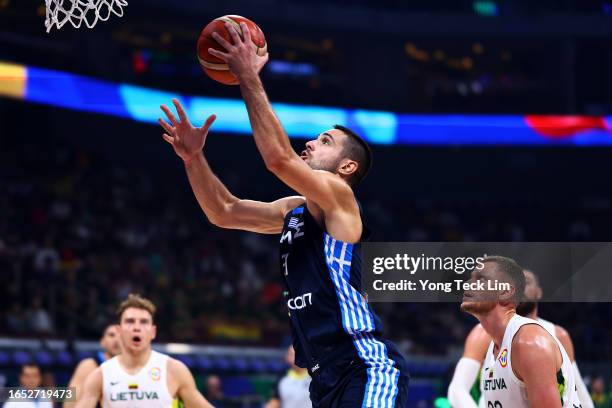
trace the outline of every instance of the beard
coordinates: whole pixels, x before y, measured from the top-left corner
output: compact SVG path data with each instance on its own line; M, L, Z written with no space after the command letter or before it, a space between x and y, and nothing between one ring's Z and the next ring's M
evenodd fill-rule
M469 301L463 301L460 307L462 311L473 315L476 317L487 313L494 309L497 303L498 302L486 301L473 301L467 300Z
M340 164L340 160L316 160L310 159L305 162L314 170L320 170L327 171L335 174Z
M537 302L531 301L527 302L521 302L517 305L516 312L518 314L524 317L530 314L535 310L537 306Z

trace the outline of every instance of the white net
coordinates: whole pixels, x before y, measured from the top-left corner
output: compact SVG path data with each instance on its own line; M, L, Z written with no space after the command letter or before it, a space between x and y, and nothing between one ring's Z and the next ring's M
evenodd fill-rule
M46 19L45 24L48 33L54 26L59 29L69 21L75 28L79 28L83 22L88 28L92 28L99 21L107 21L113 13L119 17L123 17L123 8L128 5L127 0L45 0L46 4Z

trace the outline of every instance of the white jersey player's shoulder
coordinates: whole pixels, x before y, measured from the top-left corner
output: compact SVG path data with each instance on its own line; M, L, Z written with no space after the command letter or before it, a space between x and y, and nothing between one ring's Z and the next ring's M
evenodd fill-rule
M562 364L557 377L560 396L563 402L563 407L568 408L580 405L576 390L576 385L573 368L566 352L559 340L554 336L536 320L530 319L515 315L507 325L502 342L496 356L494 352L494 343L491 342L484 361L481 379L481 388L483 392L483 397L487 406L497 406L517 408L529 408L530 404L527 397L525 384L515 375L512 366L512 344L516 335L523 326L533 324L540 326L550 334L558 346L562 356Z
M539 324L541 326L554 337L557 338L556 324L542 318L538 317L537 321Z

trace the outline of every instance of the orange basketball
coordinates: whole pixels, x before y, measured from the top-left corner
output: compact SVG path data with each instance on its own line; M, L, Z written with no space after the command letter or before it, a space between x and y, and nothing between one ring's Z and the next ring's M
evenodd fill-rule
M197 45L197 53L200 64L209 77L221 83L228 85L235 85L239 83L238 79L230 72L227 64L222 60L210 54L207 49L212 48L225 52L222 46L212 37L212 33L216 32L229 42L233 43L230 33L226 28L224 24L229 23L233 25L242 38L244 39L240 23L245 22L250 32L253 44L258 55L262 56L266 54L267 50L267 44L262 30L252 21L244 17L236 15L227 15L215 19L206 26L202 31L199 37Z

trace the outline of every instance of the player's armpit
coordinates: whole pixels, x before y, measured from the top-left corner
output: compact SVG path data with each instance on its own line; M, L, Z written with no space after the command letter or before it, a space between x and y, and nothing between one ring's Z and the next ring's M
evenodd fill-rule
M561 360L559 348L551 335L538 325L526 325L521 328L513 340L511 358L512 368L516 376L524 382L531 407L536 408L544 407L549 408L562 408L562 401L557 382L557 372L561 365Z
M304 203L305 199L299 196L291 196L268 203L266 202L239 199L229 204L221 217L217 220L216 225L223 228L244 230L261 233L273 234L280 233L282 230L285 215L292 209Z
M98 367L92 372L88 375L84 383L82 395L76 405L76 408L95 408L102 395L102 371L100 367Z
M168 369L169 375L173 377L178 383L177 395L184 404L186 408L214 408L197 389L195 381L191 373L184 363L174 359L168 359Z

